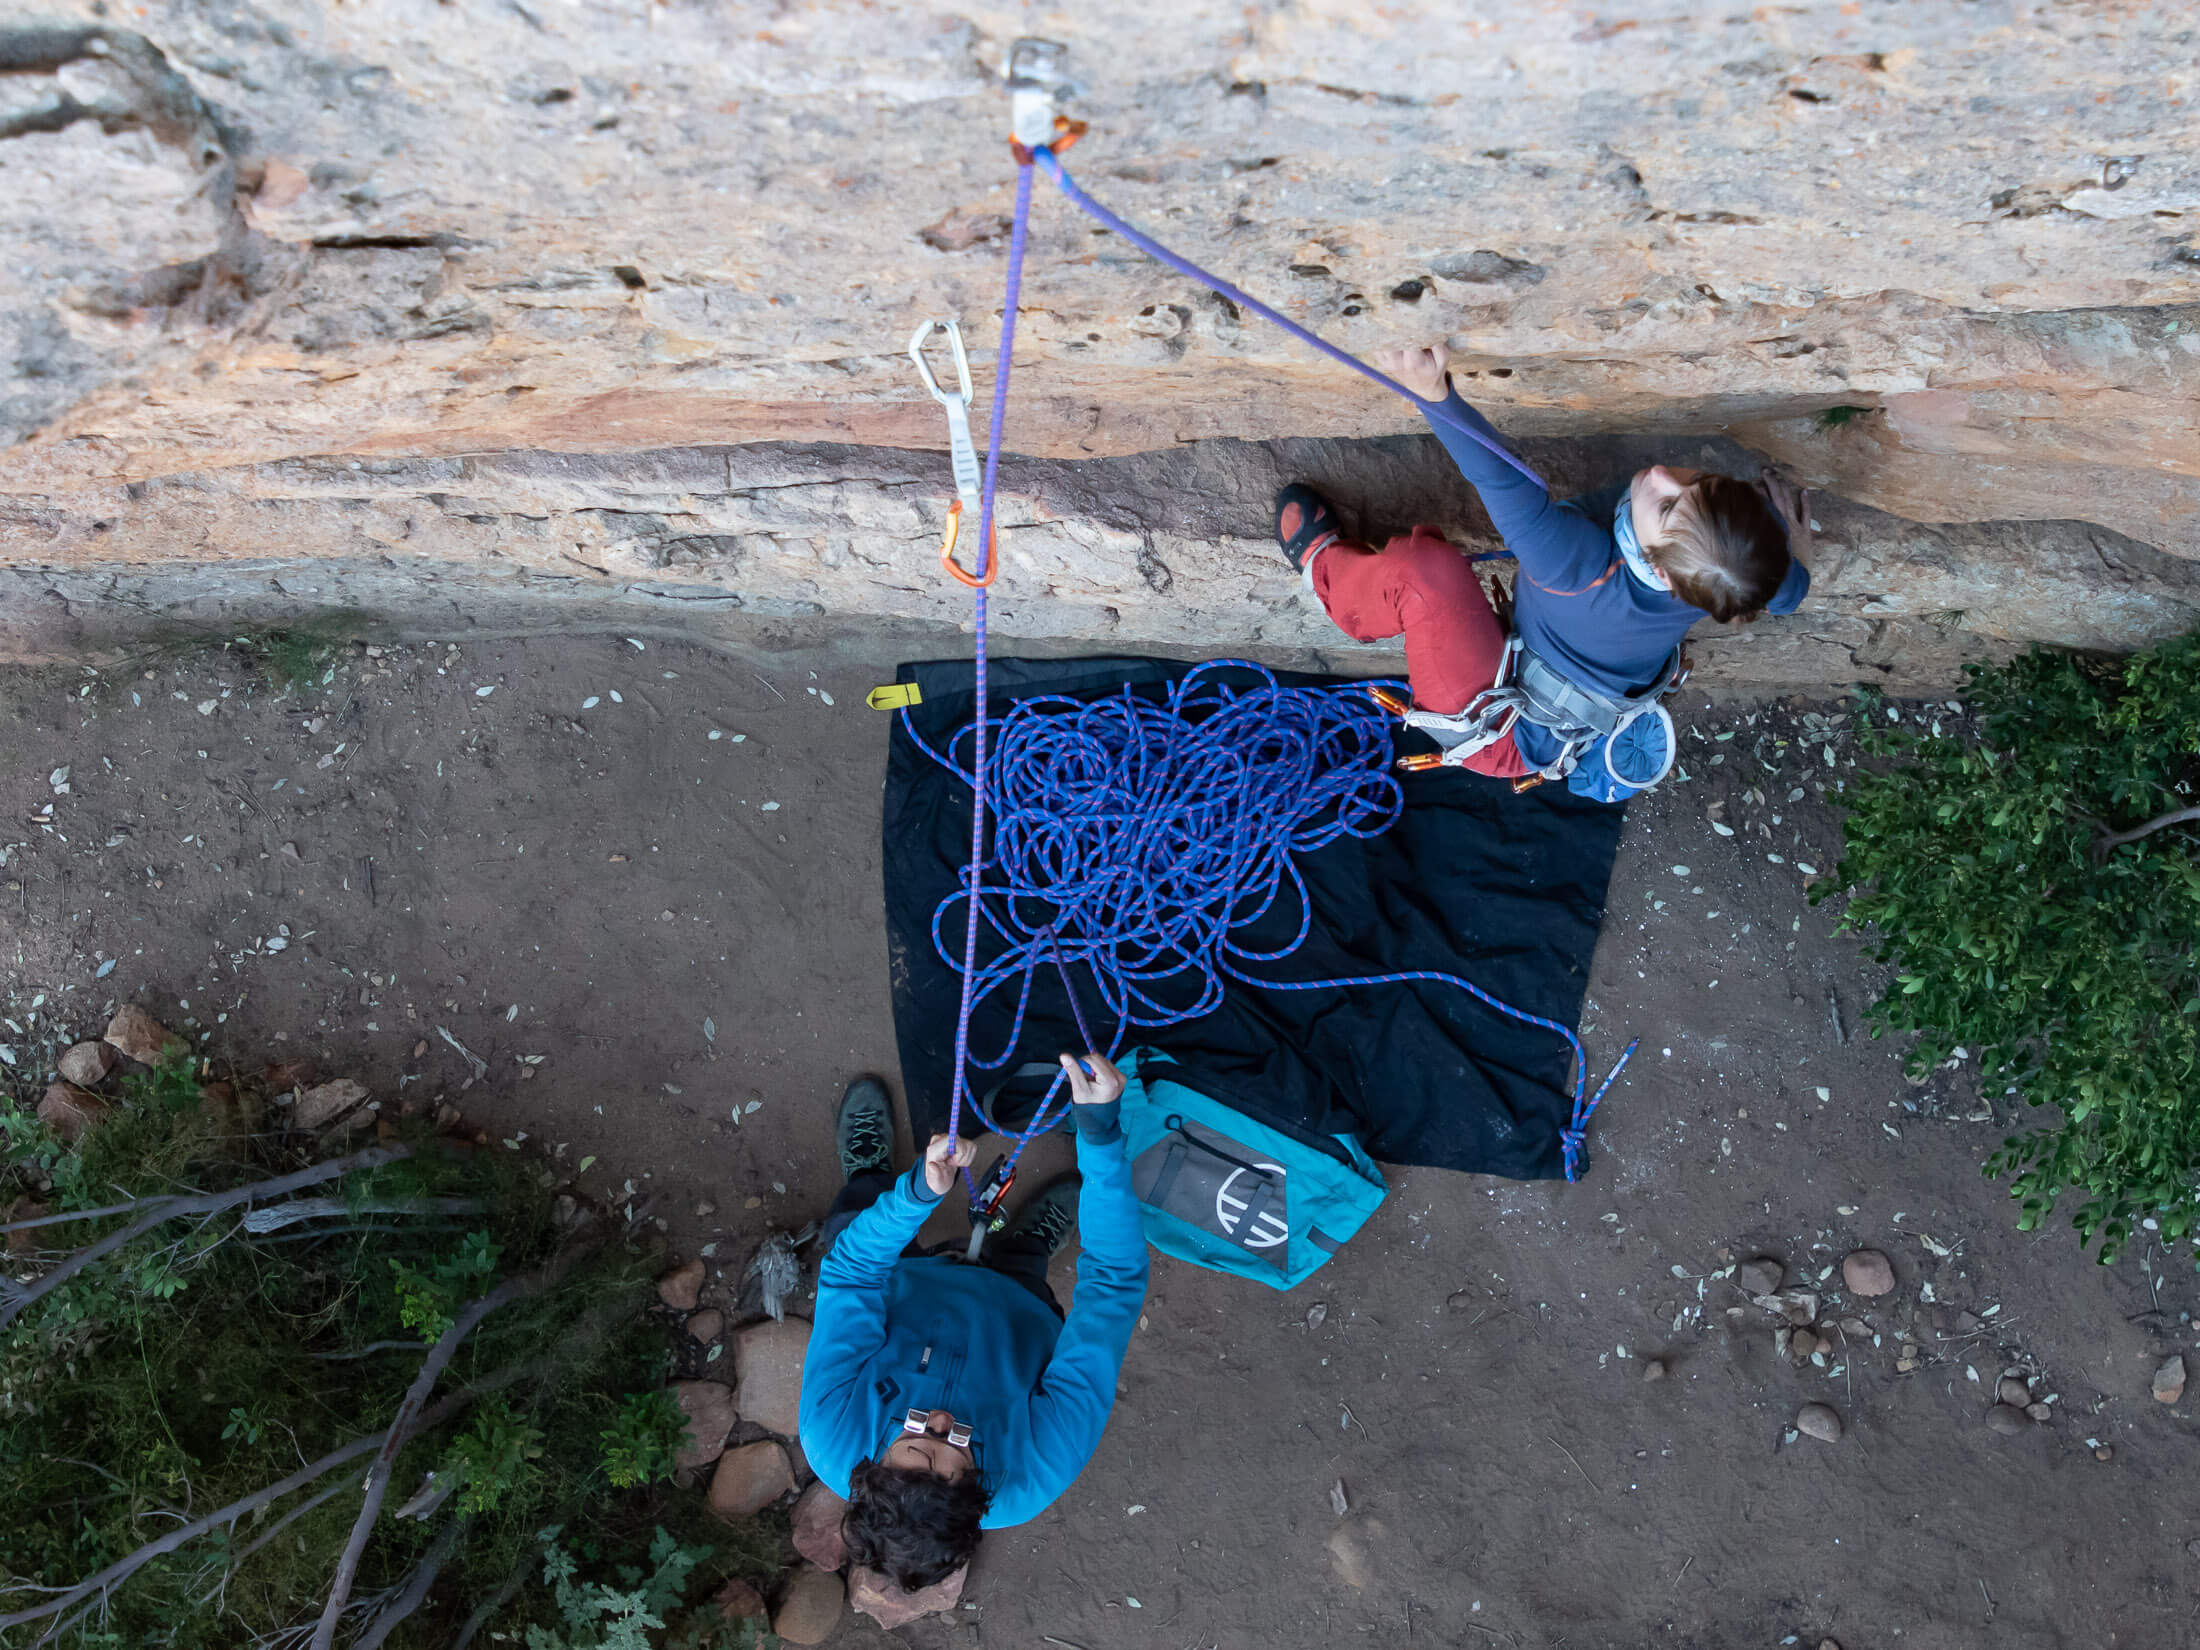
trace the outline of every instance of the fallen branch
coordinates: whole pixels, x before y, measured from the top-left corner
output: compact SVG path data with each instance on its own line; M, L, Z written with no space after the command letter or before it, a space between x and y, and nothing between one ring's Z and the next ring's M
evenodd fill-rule
M8 1326L30 1306L91 1265L172 1218L189 1213L215 1213L339 1178L356 1170L375 1167L411 1156L411 1147L385 1144L272 1179L252 1183L223 1192L155 1200L148 1214L78 1252L27 1286L0 1277L0 1329Z
M516 1564L495 1593L475 1607L466 1619L450 1646L450 1650L467 1650L475 1637L516 1595L525 1584L532 1570L532 1558L524 1558Z
M2179 824L2200 821L2200 805L2178 809L2162 814L2127 831L2119 832L2104 832L2093 845L2093 853L2096 860L2102 860L2116 848L2141 839L2158 831Z
M463 1515L448 1522L393 1597L383 1604L353 1643L350 1650L378 1650L392 1631L424 1603L433 1583L458 1546L473 1519Z
M553 1288L582 1256L593 1251L603 1239L597 1235L562 1251L535 1272L508 1279L464 1308L431 1349L399 1407L398 1414L368 1472L364 1500L337 1568L329 1597L313 1637L311 1650L331 1650L335 1630L356 1579L357 1569L387 1493L395 1457L403 1447L411 1415L420 1409L460 1344L476 1325L500 1307Z
M272 1206L248 1211L241 1221L245 1232L262 1235L308 1220L355 1214L426 1214L467 1215L481 1212L485 1206L479 1199L446 1197L442 1198L412 1198L370 1202L355 1206L339 1198L294 1199Z
M277 1482L166 1534L67 1589L55 1589L55 1597L42 1604L0 1617L1 1630L62 1613L87 1597L113 1588L148 1563L206 1533L238 1519L387 1444L390 1434L387 1430L355 1439ZM446 1397L419 1414L406 1430L405 1441L438 1428L476 1400L550 1367L555 1361L546 1359L515 1365ZM303 1506L290 1516L310 1510Z

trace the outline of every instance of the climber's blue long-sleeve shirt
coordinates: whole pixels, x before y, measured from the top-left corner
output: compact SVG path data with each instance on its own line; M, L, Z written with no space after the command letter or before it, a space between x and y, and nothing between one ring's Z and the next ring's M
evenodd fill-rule
M1424 405L1424 416L1482 500L1495 527L1520 564L1514 596L1514 625L1524 644L1580 686L1620 698L1650 684L1702 611L1666 590L1651 587L1629 572L1616 545L1612 524L1626 481L1574 501L1555 502L1543 486L1458 429L1449 419L1460 419L1502 445L1503 437L1451 387L1444 403ZM1809 571L1791 559L1789 573L1767 611L1793 613L1808 593ZM1451 418L1429 410L1440 404Z
M815 1318L805 1362L799 1426L803 1448L817 1476L844 1497L856 1463L877 1457L898 1435L907 1409L943 1409L972 1426L974 1455L992 1498L982 1526L1000 1529L1029 1521L1075 1480L1100 1443L1148 1282L1147 1250L1115 1105L1074 1107L1081 1187L1077 1220L1082 1246L1073 1305L1063 1320L1023 1286L988 1268L942 1258L905 1258L902 1253L936 1202L916 1167L843 1231L823 1261Z

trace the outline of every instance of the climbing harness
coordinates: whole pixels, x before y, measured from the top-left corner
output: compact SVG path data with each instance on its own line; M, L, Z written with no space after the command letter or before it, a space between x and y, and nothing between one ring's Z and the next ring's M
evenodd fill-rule
M1294 857L1346 835L1374 837L1396 822L1404 797L1390 771L1389 707L1352 688L1285 688L1261 665L1221 660L1193 667L1157 703L1130 690L1095 701L1043 694L1016 701L999 721L999 755L991 751L986 593L1000 565L994 533L997 481L1035 170L1043 170L1067 199L1129 243L1462 431L1541 486L1536 472L1484 432L1156 242L1082 192L1058 157L1085 129L1055 113L1065 49L1052 41L1018 40L1009 59L1013 153L1018 171L985 462L975 493L981 533L973 574L951 560L961 516L971 507L968 370L955 323L926 322L911 340L910 355L948 415L956 486L941 558L974 597L974 716L940 752L924 740L904 707L903 729L920 749L972 788L971 852L960 886L934 910L934 949L962 977L947 1133L959 1139L965 1106L990 1130L1007 1135L970 1085L970 1072L1007 1065L1020 1039L1040 964L1053 960L1087 1049L1095 1049L1069 970L1082 962L1115 1020L1111 1057L1130 1027L1170 1025L1212 1012L1230 981L1267 990L1347 989L1420 981L1457 987L1499 1013L1558 1034L1572 1051L1573 1108L1560 1139L1566 1179L1579 1177L1588 1121L1637 1048L1632 1040L1591 1096L1584 1048L1571 1027L1511 1006L1459 975L1423 970L1307 981L1265 979L1244 966L1282 961L1306 939L1313 913ZM1070 1101L1052 1105L1067 1076L1059 1070L981 1192L964 1172L973 1212L971 1259L992 1227L1025 1147L1065 1119ZM999 1052L978 1059L969 1044L976 1004L1015 983L1015 1020ZM1288 887L1299 908L1296 934L1280 948L1248 950L1231 935L1267 915ZM946 330L957 362L957 395L942 391L921 354L934 328ZM964 913L959 964L945 929L955 907ZM980 931L991 931L998 949L980 967ZM1232 686L1224 672L1252 672L1251 686ZM987 858L989 808L995 819L992 863Z
M1691 666L1683 650L1676 648L1650 687L1617 699L1584 688L1549 665L1515 634L1508 639L1494 682L1455 714L1415 710L1410 701L1379 685L1368 691L1406 726L1429 734L1442 749L1399 758L1401 772L1464 766L1469 758L1511 734L1521 722L1550 731L1558 743L1558 754L1536 772L1514 783L1516 791L1569 776L1593 748L1612 781L1632 789L1648 789L1670 773L1677 751L1677 734L1662 700L1685 683ZM1631 752L1640 747L1656 752L1649 769L1623 774L1614 761L1614 749ZM1647 717L1656 724L1648 739L1624 740L1629 729Z

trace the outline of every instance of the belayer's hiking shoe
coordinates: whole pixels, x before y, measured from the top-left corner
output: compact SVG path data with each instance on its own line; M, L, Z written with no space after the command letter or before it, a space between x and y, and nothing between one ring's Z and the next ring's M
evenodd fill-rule
M1074 1174L1055 1179L1040 1190L1020 1211L1006 1234L1008 1241L1026 1240L1043 1244L1049 1257L1059 1252L1075 1228L1080 1179Z
M891 1102L884 1085L873 1076L862 1076L851 1082L840 1101L836 1117L836 1148L844 1179L852 1179L861 1174L891 1170L894 1132Z
M1303 572L1313 554L1335 541L1340 536L1335 511L1312 487L1294 482L1281 489L1274 499L1274 527L1283 555L1295 570Z

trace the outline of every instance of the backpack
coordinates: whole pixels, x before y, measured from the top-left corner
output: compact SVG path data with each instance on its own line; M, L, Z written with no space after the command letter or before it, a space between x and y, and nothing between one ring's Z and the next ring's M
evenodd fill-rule
M1187 1085L1166 1053L1138 1048L1117 1062L1127 1077L1120 1115L1146 1239L1155 1249L1196 1264L1289 1290L1317 1270L1368 1219L1388 1193L1381 1173L1352 1135L1325 1135L1255 1118Z

